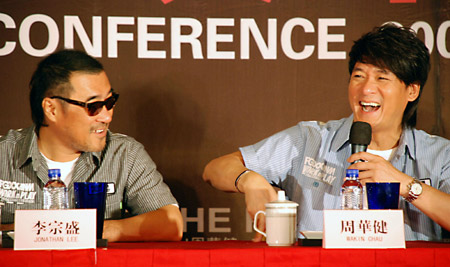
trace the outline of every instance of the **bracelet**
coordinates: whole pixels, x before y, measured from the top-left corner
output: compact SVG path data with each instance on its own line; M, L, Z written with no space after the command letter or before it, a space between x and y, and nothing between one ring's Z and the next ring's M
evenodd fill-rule
M235 181L235 187L239 193L244 193L240 191L238 187L238 183L242 175L243 175L248 172L251 172L249 171L251 170L247 169L245 170L238 175Z

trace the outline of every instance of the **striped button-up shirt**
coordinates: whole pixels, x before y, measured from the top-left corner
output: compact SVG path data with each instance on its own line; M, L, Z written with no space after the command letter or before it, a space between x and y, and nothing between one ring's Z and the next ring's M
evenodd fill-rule
M68 185L69 195L72 201L74 182L107 182L114 190L107 194L105 219L119 219L124 217L126 211L132 216L159 209L164 206L177 203L170 190L163 180L161 174L157 171L156 166L141 144L132 138L121 134L112 133L108 131L106 145L102 152L90 152L82 153L75 164L71 181ZM2 224L13 223L14 219L14 213L16 209L41 209L43 204L43 188L48 180L48 169L46 161L39 151L37 144L37 137L34 131L34 126L26 129L16 130L10 130L7 135L0 137L0 200L3 204L1 218Z
M346 169L351 165L346 161L351 154L351 146L349 142L349 135L354 116L348 118L324 123L315 121L301 122L294 126L276 134L251 146L240 148L246 167L263 175L270 183L283 189L291 200L299 203L298 212L298 230L303 231L322 231L323 225L323 209L340 209L340 191ZM433 136L416 129L404 129L397 149L390 162L396 168L409 176L430 181L432 186L446 193L450 193L450 141L441 137ZM405 240L437 240L441 238L442 228L414 206L401 198L400 208L404 210L405 228Z

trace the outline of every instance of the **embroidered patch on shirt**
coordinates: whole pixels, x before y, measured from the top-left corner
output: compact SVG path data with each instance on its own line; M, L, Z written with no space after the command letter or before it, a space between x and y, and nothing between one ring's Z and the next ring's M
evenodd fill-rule
M2 202L23 204L24 203L35 203L36 192L34 183L21 183L13 181L5 181L0 179L0 199Z
M318 162L313 159L314 158L309 157L305 157L304 165L303 167L302 174L308 177L321 181L330 185L331 185L336 178L335 174L336 170L336 168L334 167L328 166L322 162Z

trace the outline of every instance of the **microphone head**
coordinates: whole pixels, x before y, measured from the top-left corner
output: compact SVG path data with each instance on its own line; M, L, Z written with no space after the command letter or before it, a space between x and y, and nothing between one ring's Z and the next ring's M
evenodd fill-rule
M356 145L363 145L367 146L370 144L372 135L371 127L368 123L360 121L357 121L352 124L350 132L350 143Z

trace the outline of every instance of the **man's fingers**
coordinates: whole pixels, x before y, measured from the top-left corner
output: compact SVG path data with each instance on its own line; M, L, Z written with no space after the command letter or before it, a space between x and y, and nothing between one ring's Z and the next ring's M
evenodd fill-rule
M265 218L264 214L259 214L257 218L257 224L256 224L259 231L265 232ZM251 240L254 242L261 242L263 240L264 236L261 234L257 232L256 231L254 238Z
M253 239L251 240L254 242L261 242L263 238L263 235L259 233L256 233Z

